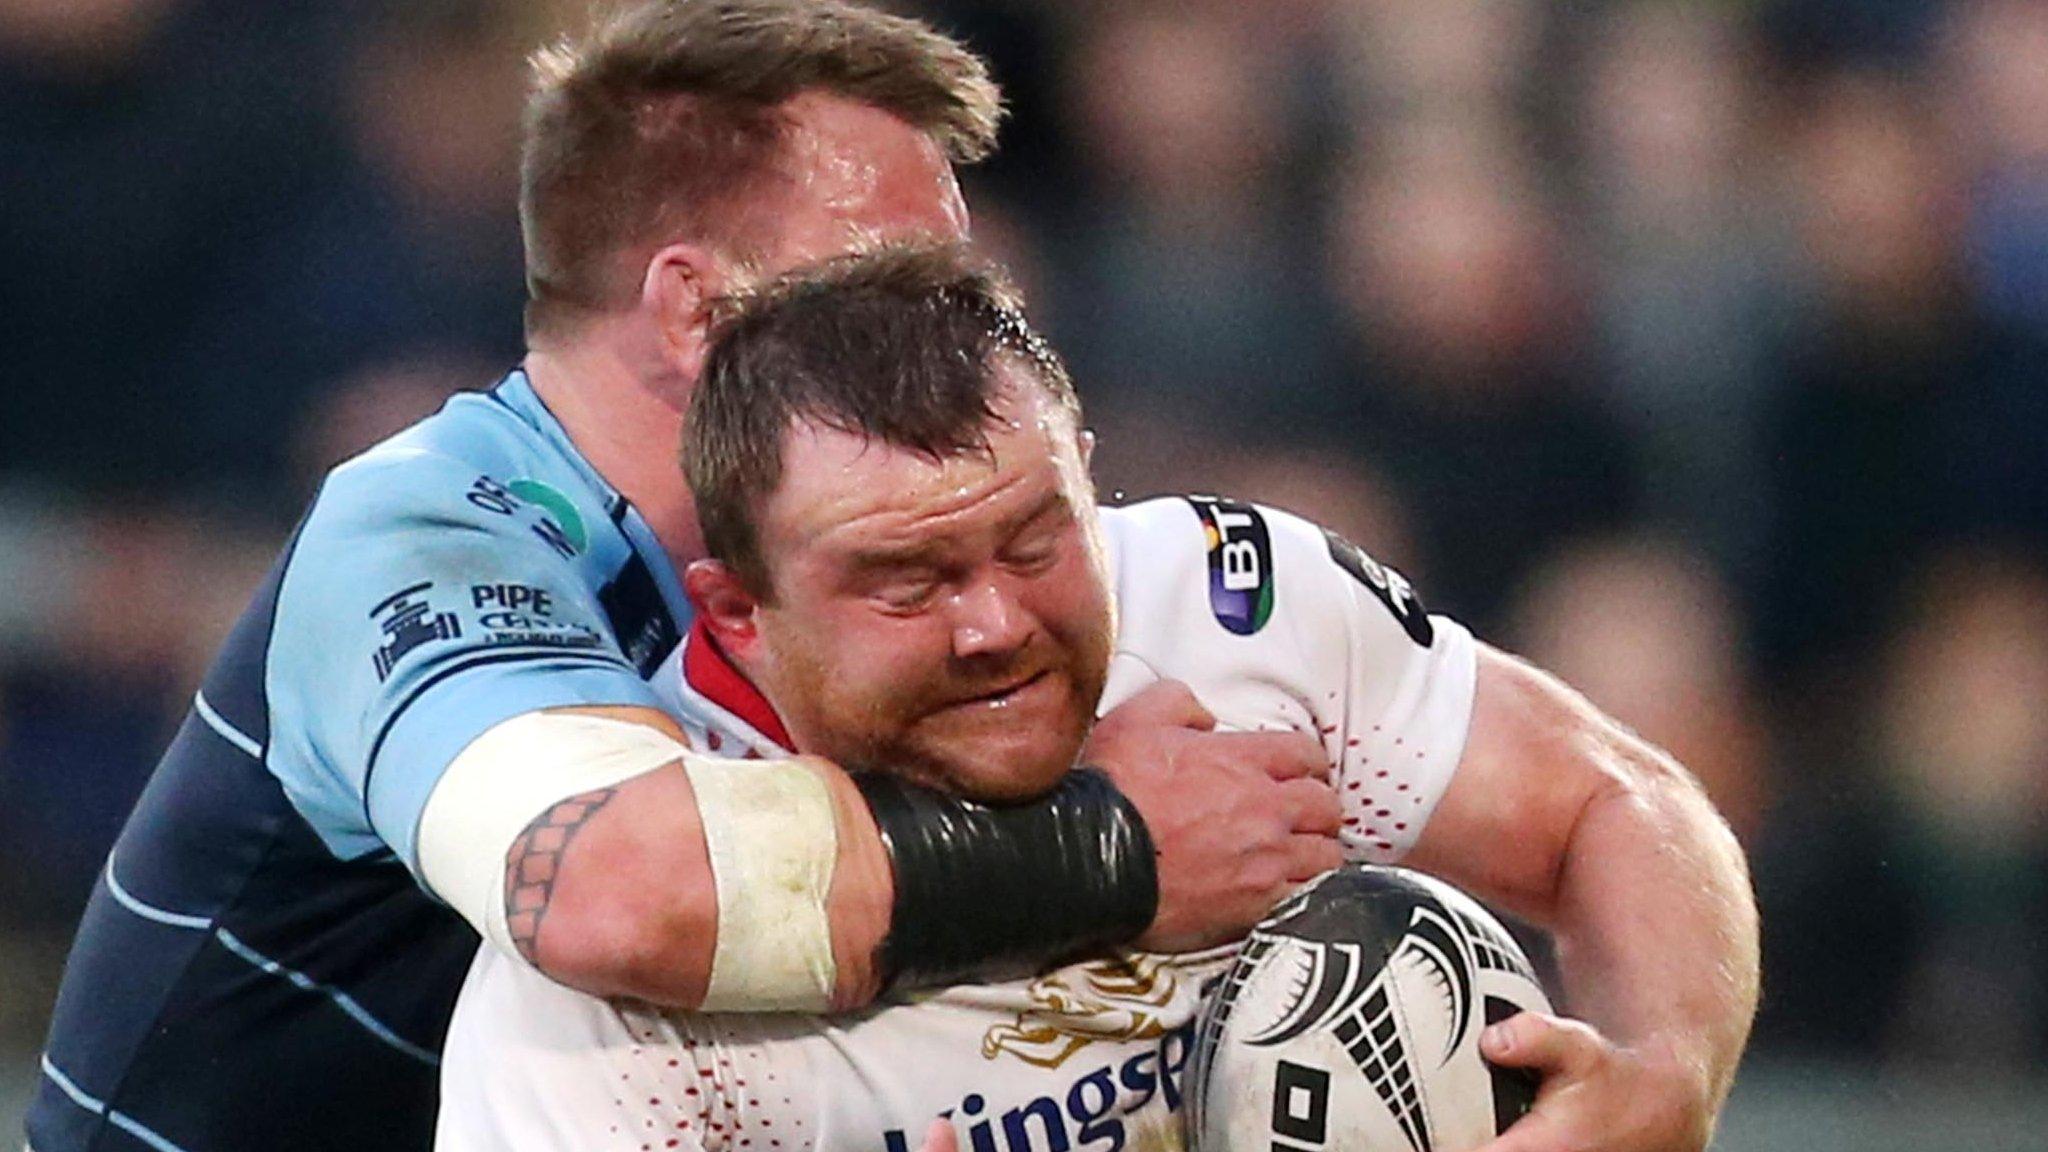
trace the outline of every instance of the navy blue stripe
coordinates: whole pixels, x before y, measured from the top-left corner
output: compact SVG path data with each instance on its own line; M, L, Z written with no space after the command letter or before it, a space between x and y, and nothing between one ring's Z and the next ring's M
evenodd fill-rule
M261 763L218 735L195 711L189 713L142 794L113 851L123 888L150 904L185 916L217 918L237 900L251 875L261 866L275 836L289 821L302 821L279 785Z
M103 873L89 902L53 1009L48 1055L88 1092L104 1100L116 1092L126 1069L167 1007L193 958L208 944L209 933L139 916L112 896Z
M41 1068L45 1077L63 1091L66 1097L83 1109L95 1116L99 1116L148 1145L157 1152L186 1152L181 1147L121 1112L107 1107L105 1103L80 1089L73 1081L51 1062L47 1054L42 1057Z
M266 974L285 980L300 990L327 998L350 1019L391 1048L430 1067L438 1067L438 1054L407 1040L363 1006L357 999L341 989L318 981L295 969L290 968L248 946L244 941L225 928L216 928L213 934L216 942Z

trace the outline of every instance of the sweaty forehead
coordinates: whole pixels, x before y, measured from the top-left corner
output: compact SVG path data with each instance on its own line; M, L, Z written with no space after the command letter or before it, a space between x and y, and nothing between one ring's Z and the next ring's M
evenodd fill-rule
M829 94L810 92L793 97L785 109L792 123L786 160L792 192L784 209L784 250L778 263L787 268L885 242L921 238L945 242L965 239L968 225L965 204L944 151L931 137L887 111Z
M986 426L988 452L970 450L938 458L804 420L785 433L782 481L765 509L763 535L770 546L818 543L839 551L872 548L902 548L995 526L1035 506L1060 487L1063 455L1074 451L1072 422L1035 387L1005 393L995 406L998 418Z

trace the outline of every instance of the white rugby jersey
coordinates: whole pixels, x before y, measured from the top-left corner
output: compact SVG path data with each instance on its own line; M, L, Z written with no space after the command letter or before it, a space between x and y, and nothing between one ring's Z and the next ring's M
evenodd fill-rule
M950 1116L964 1152L1152 1152L1181 1148L1182 1081L1204 982L1217 977L1233 949L1176 957L1129 952L1022 980L905 996L844 1016L681 1014L574 993L486 945L472 968L447 1038L437 1146L445 1152L681 1149L696 1152L910 1152L933 1117ZM1413 845L1459 761L1469 724L1475 679L1474 640L1459 624L1425 614L1405 580L1341 538L1287 513L1199 496L1103 510L1120 621L1103 711L1162 677L1185 681L1225 727L1311 732L1327 751L1345 807L1343 842L1351 858L1391 862ZM658 674L657 685L700 750L742 758L786 755L786 736L770 705L697 631Z

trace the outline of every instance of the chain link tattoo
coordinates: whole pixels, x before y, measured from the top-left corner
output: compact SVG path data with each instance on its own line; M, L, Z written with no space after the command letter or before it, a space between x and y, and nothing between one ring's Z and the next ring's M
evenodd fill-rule
M529 824L507 853L505 904L509 933L519 952L528 962L538 966L537 941L557 877L562 854L577 831L617 793L616 787L592 790L559 802Z

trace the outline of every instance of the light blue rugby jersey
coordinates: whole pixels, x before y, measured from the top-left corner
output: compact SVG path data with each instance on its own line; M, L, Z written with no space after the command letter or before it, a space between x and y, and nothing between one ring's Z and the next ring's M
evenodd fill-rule
M659 706L645 679L674 647L689 615L673 566L639 514L583 459L519 371L488 393L456 396L440 412L334 471L217 660L110 856L72 949L28 1126L36 1152L145 1148L160 1152L269 1148L427 1149L432 1137L437 1051L477 937L458 916L423 892L415 878L418 816L445 765L475 736L514 714L570 704Z

